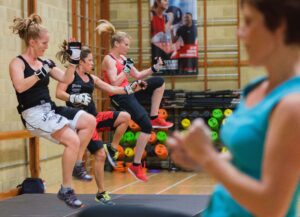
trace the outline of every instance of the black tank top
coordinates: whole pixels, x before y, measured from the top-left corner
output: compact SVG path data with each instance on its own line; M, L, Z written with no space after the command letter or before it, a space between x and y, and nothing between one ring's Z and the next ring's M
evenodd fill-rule
M50 96L48 87L49 81L49 74L43 79L38 81L31 87L27 90L21 93L16 92L17 98L19 104L18 109L19 113L29 108L33 107L37 105L43 104L48 102L52 102ZM23 72L24 74L24 78L30 77L34 74L35 70L33 70L24 58L20 55L16 57L20 59L25 63L25 68ZM42 60L38 58L38 60L42 62Z
M77 72L75 72L74 75L74 79L71 84L68 85L66 92L69 94L74 94L87 93L91 95L92 96L94 89L94 81L92 77L89 73L84 73L88 76L89 80L88 82L83 81L81 77L79 76ZM92 100L87 107L86 105L78 104L73 104L68 101L66 103L67 106L78 108L82 109L91 114L95 116L97 115L96 107L94 103L93 98Z

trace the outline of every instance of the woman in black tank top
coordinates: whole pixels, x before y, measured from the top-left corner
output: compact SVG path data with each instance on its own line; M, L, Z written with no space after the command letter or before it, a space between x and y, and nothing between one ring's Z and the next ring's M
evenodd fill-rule
M72 54L69 58L70 64L65 72L55 66L54 62L48 59L43 60L38 57L43 56L48 47L49 35L48 31L41 24L41 18L37 15L32 15L26 19L18 18L14 19L12 27L14 33L19 35L26 45L26 49L24 53L13 59L10 63L9 69L12 82L16 92L17 98L19 103L18 110L21 115L24 125L30 132L36 136L41 136L50 140L64 145L65 147L62 159L63 164L62 168L63 174L62 186L58 193L58 198L62 200L68 205L75 208L82 206L82 202L77 198L72 187L72 171L76 162L76 158L81 149L85 149L91 137L96 124L95 118L91 115L85 112L75 109L56 106L51 100L48 87L50 77L61 82L68 82L72 79L79 57L81 44L77 42L69 42L68 49Z
M98 190L95 199L104 204L113 204L108 194L104 189L104 170L105 158L107 157L112 166L116 166L115 162L116 158L117 147L123 134L124 134L127 129L130 119L130 115L126 112L107 111L103 112L97 112L95 104L91 97L95 87L103 90L112 94L126 94L134 92L133 87L137 91L139 90L139 86L135 82L126 86L125 88L112 86L104 82L99 77L88 73L92 71L94 65L92 51L87 47L82 47L79 64L73 77L73 81L69 83L58 83L56 93L56 97L66 102L67 105L73 107L81 108L96 117L97 126L93 136L88 146L88 150L95 156L94 159L95 177ZM111 144L104 144L98 134L98 131L110 130L115 129L115 132ZM61 60L64 63L65 50L63 49L57 55ZM87 176L78 176L77 178L86 181L92 180ZM82 101L71 101L72 98L76 99L82 98ZM78 158L77 161L82 161L82 158Z

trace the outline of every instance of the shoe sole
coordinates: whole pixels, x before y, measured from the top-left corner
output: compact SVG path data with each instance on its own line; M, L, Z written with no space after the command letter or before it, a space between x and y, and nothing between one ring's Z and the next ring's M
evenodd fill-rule
M83 179L73 176L72 175L73 179L80 181L86 182L90 182L94 179Z
M67 204L64 200L57 195L57 198L65 203L68 207L76 209L82 208L86 207L85 206L83 203L79 206Z
M116 167L117 166L113 159L112 159L106 146L105 144L104 146L103 146L108 160L111 165L111 166Z
M112 206L116 205L117 204L111 201L113 203L111 204L104 203L99 200L95 197L95 201L103 205Z
M128 172L137 180L142 182L146 182L149 180L143 180L138 178L133 171L129 168L128 167Z
M174 124L170 126L161 126L155 125L157 126L153 125L155 126L151 126L156 129L166 129L170 128L174 126Z

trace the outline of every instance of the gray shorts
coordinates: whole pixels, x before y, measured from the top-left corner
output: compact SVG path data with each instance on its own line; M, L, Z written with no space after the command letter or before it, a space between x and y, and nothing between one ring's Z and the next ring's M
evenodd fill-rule
M36 136L43 137L56 143L61 143L53 138L52 134L61 129L68 124L74 131L76 129L76 125L78 120L80 116L85 111L71 108L67 107L63 107L63 109L55 109L59 107L53 107L49 102L44 104L40 105L24 110L21 115L25 122L26 127L32 134Z

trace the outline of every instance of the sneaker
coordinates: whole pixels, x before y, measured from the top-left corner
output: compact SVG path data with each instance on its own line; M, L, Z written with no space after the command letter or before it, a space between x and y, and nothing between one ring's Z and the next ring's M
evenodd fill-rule
M78 199L77 198L73 189L71 189L69 190L64 193L60 192L62 191L60 189L57 195L58 198L63 201L69 206L73 208L79 208L83 206L83 203Z
M116 167L116 161L118 157L118 153L119 154L117 150L118 149L116 149L110 144L104 144L103 146L107 156L107 158L110 164L114 167Z
M152 127L155 128L159 128L164 129L173 127L174 124L165 120L161 118L157 117L156 119L152 120L151 121Z
M148 178L143 170L143 169L141 165L137 166L131 165L132 166L128 167L128 171L138 180L140 181L147 182L148 180Z
M86 170L83 162L79 165L81 166L76 166L76 164L73 170L73 177L75 177L77 179L84 181L91 181L93 179L91 175L88 174Z
M98 192L96 195L95 199L96 201L101 203L105 205L115 205L115 204L112 200L109 194L105 191L101 193Z

